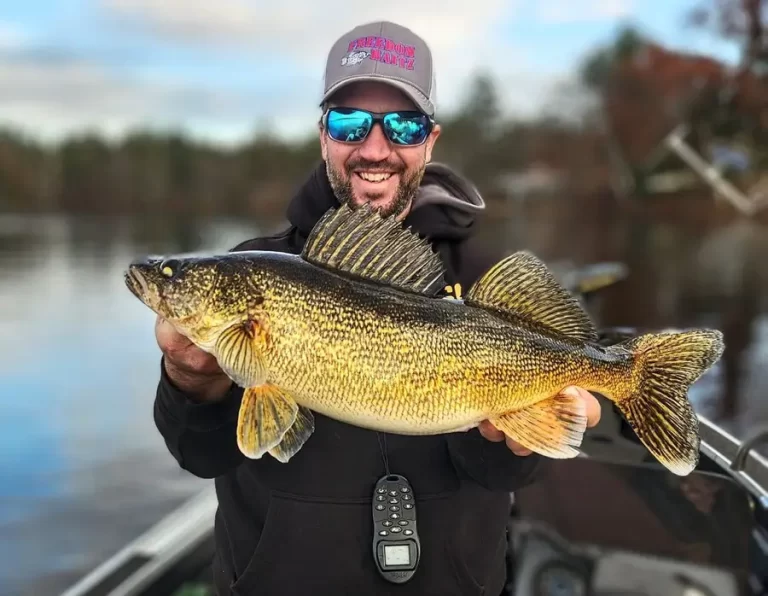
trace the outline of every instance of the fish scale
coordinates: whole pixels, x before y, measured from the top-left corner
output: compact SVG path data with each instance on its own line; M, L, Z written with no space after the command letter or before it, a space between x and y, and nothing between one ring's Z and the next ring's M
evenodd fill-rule
M170 321L194 343L215 356L223 370L244 389L237 429L237 443L246 456L257 459L268 453L285 464L310 440L314 429L313 411L364 428L411 435L462 432L487 420L517 442L547 457L560 458L576 457L586 426L585 404L578 398L562 391L571 384L600 393L613 401L639 438L659 462L676 474L687 475L699 462L698 420L687 398L687 390L723 353L722 333L712 329L642 335L615 346L599 346L595 328L578 301L560 285L542 262L523 250L497 262L460 298L447 295L442 262L427 242L392 218L382 218L368 206L355 209L343 206L324 215L312 231L300 255L260 251L168 259L150 259L132 264L125 278L129 288L144 303Z

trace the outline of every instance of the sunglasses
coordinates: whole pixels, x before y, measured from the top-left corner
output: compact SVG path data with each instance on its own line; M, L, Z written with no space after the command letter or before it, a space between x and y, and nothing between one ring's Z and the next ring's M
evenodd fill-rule
M337 107L327 110L323 116L323 124L331 139L339 142L350 143L361 143L367 138L375 123L380 123L387 139L394 144L401 146L417 146L423 144L429 135L435 122L432 118L418 111L396 111L385 113L378 113L352 108Z

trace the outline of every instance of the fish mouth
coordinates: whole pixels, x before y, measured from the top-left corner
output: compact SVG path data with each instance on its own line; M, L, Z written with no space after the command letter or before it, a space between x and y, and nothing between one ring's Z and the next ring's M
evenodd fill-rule
M139 270L134 267L130 267L125 274L124 279L126 285L133 295L143 302L146 302L151 295L149 286L144 275Z

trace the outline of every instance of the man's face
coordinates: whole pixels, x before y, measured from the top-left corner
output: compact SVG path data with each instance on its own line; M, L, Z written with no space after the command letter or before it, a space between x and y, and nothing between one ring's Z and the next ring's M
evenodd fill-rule
M353 144L333 141L323 129L320 136L322 156L325 161L331 185L340 201L355 206L369 203L383 215L397 214L400 219L405 217L422 179L426 164L431 160L432 148L440 133L440 127L436 125L423 145L409 147L393 144L386 137L380 123L376 123L362 143ZM415 105L403 94L396 89L381 83L363 82L350 85L341 90L333 97L331 106L354 108L381 113L401 110L416 110Z

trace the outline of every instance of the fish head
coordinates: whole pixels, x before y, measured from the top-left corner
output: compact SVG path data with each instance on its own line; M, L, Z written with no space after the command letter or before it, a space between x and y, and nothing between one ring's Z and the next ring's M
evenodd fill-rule
M230 253L225 256L187 256L149 257L133 261L125 272L125 282L130 291L144 304L169 322L178 330L199 346L204 347L213 343L224 330L248 320L263 300L261 291L257 286L258 271L248 266L247 262Z

